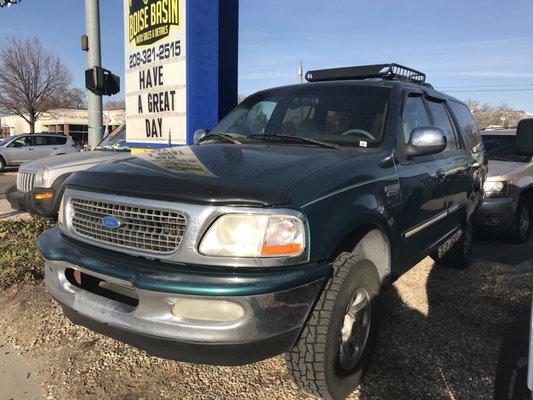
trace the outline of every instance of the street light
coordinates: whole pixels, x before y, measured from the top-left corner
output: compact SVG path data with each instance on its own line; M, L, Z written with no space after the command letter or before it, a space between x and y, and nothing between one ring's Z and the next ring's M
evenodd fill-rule
M16 4L20 3L23 0L0 0L0 7L9 7Z

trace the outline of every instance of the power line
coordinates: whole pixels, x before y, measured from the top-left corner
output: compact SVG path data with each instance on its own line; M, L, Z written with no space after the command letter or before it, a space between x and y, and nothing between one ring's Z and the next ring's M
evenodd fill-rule
M487 89L467 90L446 90L446 92L451 93L464 93L485 92L518 92L533 91L533 87L528 89Z
M533 86L533 83L525 83L521 84L500 84L478 85L473 85L451 86L439 86L440 89L453 89L474 88L484 88L505 87L522 87Z

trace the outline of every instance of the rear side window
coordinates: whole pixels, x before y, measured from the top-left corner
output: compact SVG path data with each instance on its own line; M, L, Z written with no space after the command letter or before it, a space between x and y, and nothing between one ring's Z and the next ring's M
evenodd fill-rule
M43 146L48 145L46 136L31 136L32 145L35 146Z
M449 103L458 122L461 130L466 140L467 145L472 152L477 152L481 151L483 147L482 142L481 136L477 125L475 121L468 108L463 104L451 101Z
M419 95L414 97L408 97L405 104L403 118L403 129L405 141L406 145L408 143L412 132L414 128L425 126L429 126L430 124L429 118L422 99Z
M49 144L55 144L62 145L66 144L67 140L67 138L65 137L50 137L51 141L55 142Z
M441 129L445 132L447 139L448 144L446 150L449 151L458 149L454 129L451 121L445 107L444 103L430 100L428 100L428 105L433 118L433 125Z

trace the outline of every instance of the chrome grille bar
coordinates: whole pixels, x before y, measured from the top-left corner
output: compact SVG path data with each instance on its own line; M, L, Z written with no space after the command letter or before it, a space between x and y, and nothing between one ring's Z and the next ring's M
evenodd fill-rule
M17 177L17 189L22 192L29 192L29 191L33 190L34 185L35 173L31 172L18 172Z
M115 203L74 197L69 200L73 211L72 226L76 233L94 241L122 248L157 254L167 254L176 251L180 244L185 233L187 222L184 215L178 212L140 206L131 206ZM118 228L114 229L107 227L102 223L102 218L110 216L117 218L122 223Z

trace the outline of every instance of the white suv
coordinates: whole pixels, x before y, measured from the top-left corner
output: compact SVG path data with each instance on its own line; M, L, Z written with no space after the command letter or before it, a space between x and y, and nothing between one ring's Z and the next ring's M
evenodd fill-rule
M72 138L61 134L40 133L38 134L23 134L10 137L0 142L0 171L9 166L17 166L23 163L47 157L77 152L79 151L79 147Z

